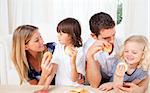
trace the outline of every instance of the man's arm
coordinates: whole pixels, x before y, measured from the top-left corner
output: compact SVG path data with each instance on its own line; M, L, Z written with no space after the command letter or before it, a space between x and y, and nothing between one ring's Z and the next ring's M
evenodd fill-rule
M103 50L104 46L108 46L109 44L107 41L103 40L96 40L94 44L88 49L86 57L87 59L87 67L86 71L87 75L87 79L91 86L94 87L98 87L100 85L101 79L102 77L100 71L101 73L100 68L101 67L99 63L99 62L94 59L94 55L99 51Z
M100 68L100 64L96 61L94 59L94 54L100 50L102 48L98 47L95 47L94 45L90 47L87 53L87 57L86 55L87 61L87 67L86 71L87 75L87 79L91 86L97 88L100 84L101 79Z
M102 79L100 72L100 64L99 66L98 62L94 62L94 60L91 56L91 59L90 56L87 60L87 71L86 69L87 73L87 79L91 86L96 88L100 85L101 77Z

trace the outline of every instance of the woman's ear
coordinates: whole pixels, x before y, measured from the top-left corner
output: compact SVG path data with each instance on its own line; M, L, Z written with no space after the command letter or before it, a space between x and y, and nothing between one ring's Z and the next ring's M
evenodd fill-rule
M25 45L25 50L28 50L28 45Z
M97 36L93 33L91 33L92 38L97 39Z

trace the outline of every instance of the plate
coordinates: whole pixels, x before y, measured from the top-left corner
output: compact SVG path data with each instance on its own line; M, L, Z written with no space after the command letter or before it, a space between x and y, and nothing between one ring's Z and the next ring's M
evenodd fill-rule
M81 93L77 91L78 92L71 92L71 90L74 90L78 88L73 88L71 89L70 89L64 92L65 93ZM80 92L83 93L95 93L95 92L89 89L83 88L79 88L81 89L85 89L89 92Z

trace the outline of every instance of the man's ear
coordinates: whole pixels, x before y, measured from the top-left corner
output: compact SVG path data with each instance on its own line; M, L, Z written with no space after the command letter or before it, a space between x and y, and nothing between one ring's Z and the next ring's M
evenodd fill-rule
M91 33L92 38L97 39L97 36L93 33Z

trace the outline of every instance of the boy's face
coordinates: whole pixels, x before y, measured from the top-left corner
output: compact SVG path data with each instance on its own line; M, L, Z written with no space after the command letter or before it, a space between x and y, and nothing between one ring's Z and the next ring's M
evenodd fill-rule
M115 34L116 33L115 28L112 28L108 29L102 29L100 32L100 33L97 38L98 40L103 39L107 41L109 43L113 45L114 44Z

